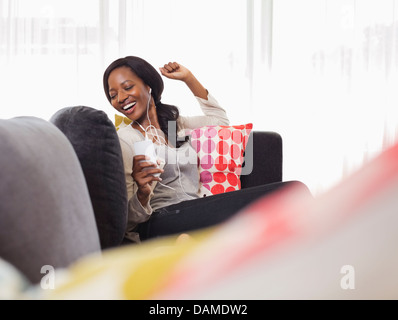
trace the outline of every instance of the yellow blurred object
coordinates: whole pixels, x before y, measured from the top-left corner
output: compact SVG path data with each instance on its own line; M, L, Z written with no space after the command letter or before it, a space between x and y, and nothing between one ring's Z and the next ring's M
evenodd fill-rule
M86 257L70 267L66 273L61 275L63 279L58 279L55 290L44 293L44 299L57 300L144 300L153 298L155 294L164 288L168 281L168 276L180 261L189 256L190 252L194 252L199 244L213 233L213 228L194 233L194 240L190 237L184 237L184 241L176 240L176 236L165 237L138 245L132 245L107 251L100 255Z
M133 122L129 118L118 115L115 115L115 126L117 131L124 127L125 127L131 124Z

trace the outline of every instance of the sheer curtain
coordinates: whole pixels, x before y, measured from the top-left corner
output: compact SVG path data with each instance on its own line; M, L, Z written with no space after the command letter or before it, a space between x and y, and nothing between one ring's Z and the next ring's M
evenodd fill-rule
M2 94L0 118L29 115L47 119L60 108L77 105L85 105L104 110L112 120L115 114L104 97L102 86L102 75L106 66L116 58L128 55L141 56L158 68L168 61L177 61L187 66L227 110L233 124L253 122L255 130L270 130L280 132L284 140L284 180L302 180L315 193L325 190L398 139L397 40L397 0L202 0L0 0L0 90ZM200 111L192 95L181 83L165 80L166 90L162 101L179 106L183 115L197 115Z
M52 1L44 0L0 0L0 7L1 26L0 31L0 85L2 96L0 118L29 115L40 117L47 119L59 109L70 105L90 104L97 106L103 104L100 98L101 60L101 53L98 6L99 1L93 0L79 1L75 0L65 1L56 0Z
M398 1L392 0L274 0L273 21L273 51L272 80L267 90L267 120L265 127L274 128L283 134L285 145L285 179L296 178L303 180L317 193L329 187L355 170L384 149L398 141L398 20Z
M247 29L246 2L239 0L200 1L164 0L0 0L0 65L1 71L0 82L3 99L0 118L5 118L22 115L34 115L48 119L59 108L75 105L88 105L106 111L111 119L115 115L105 98L102 87L102 74L107 65L117 58L128 55L141 56L155 66L159 67L170 61L177 61L191 69L195 74L233 115L239 120L239 109L250 108L247 93L249 89L249 79L245 76L247 59L246 41ZM180 107L185 115L196 115L200 111L190 92L177 82L167 81L164 100Z

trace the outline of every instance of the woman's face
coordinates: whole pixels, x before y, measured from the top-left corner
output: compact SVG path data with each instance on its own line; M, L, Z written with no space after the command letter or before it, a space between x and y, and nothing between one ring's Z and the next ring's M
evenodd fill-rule
M148 102L151 97L149 93L150 89L129 67L123 66L112 71L108 79L109 91L112 106L118 111L133 121L139 121L146 117Z

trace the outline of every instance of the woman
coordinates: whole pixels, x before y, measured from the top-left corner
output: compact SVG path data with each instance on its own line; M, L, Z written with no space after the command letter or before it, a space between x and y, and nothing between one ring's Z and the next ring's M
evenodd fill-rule
M210 226L225 220L253 200L284 185L284 183L274 184L203 198L198 197L199 179L196 154L187 139L178 138L178 132L187 129L192 129L208 125L228 125L229 121L225 111L189 70L178 63L169 63L159 70L165 78L183 81L198 100L204 115L195 117L180 117L178 108L161 102L164 84L160 74L146 61L137 57L130 56L115 61L106 70L104 76L104 87L105 93L112 106L119 112L133 121L132 125L118 131L123 155L129 203L126 239L135 242L158 236L181 233ZM148 161L147 157L135 154L134 143L148 139L153 140L158 155L163 154L164 164L158 166ZM225 205L226 197L229 205Z

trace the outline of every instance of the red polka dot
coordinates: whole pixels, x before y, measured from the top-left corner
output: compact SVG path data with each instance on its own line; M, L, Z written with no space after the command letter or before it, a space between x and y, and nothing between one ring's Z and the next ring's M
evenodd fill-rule
M237 166L234 172L239 178L241 176L242 168L240 165L238 166Z
M214 181L218 183L224 183L227 179L226 175L225 174L221 172L218 172L213 175L213 177Z
M213 140L209 139L205 141L204 140L202 147L202 151L205 153L212 153L215 149L215 142Z
M209 138L214 138L217 134L217 130L213 127L211 127L207 129L204 132L204 137Z
M200 162L202 169L208 170L209 169L213 166L214 162L212 156L208 155L201 158Z
M223 141L220 141L217 146L217 151L220 155L224 155L228 154L229 150L229 146L227 142Z
M198 139L203 135L203 131L201 129L197 129L193 131L192 130L191 137L193 139Z
M220 130L219 129L218 135L222 140L226 140L230 139L231 135L231 131L229 129L225 128Z
M235 171L237 167L237 163L236 165L235 161L231 160L231 161L228 165L228 170L231 172L235 172Z
M240 158L241 156L241 151L240 147L236 144L232 144L231 147L231 149L230 154L232 159L236 159L235 160Z
M216 158L215 162L215 166L218 171L225 171L227 169L228 165L227 159L225 157L221 156L217 158Z
M201 142L198 140L193 140L192 139L191 144L194 150L198 153L200 151L201 147Z
M238 180L239 180L237 176L233 173L229 173L227 176L227 179L230 185L233 186L237 186L238 184Z
M237 190L237 189L233 187L229 187L224 191L227 192L232 192Z
M200 180L201 182L206 184L212 182L213 178L210 172L208 171L203 171L200 175Z
M245 129L245 125L240 125L236 126L233 126L234 129L241 130Z
M243 136L241 131L239 130L234 130L232 133L232 139L235 143L239 144L242 143L243 139Z
M225 190L224 186L220 184L215 184L217 185L213 186L211 190L212 194L220 194L225 192Z

